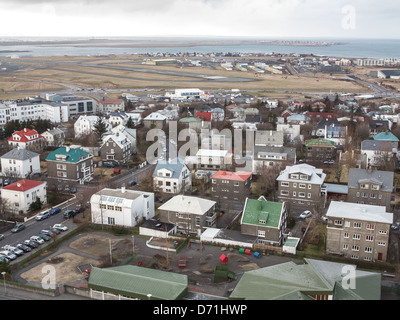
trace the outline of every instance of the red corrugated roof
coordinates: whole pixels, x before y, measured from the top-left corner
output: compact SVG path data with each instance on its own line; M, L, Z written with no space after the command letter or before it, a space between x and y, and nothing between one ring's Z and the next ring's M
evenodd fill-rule
M235 172L225 171L219 171L213 175L212 178L213 179L220 179L236 181L246 181L251 175L252 177L252 172L243 172L239 171Z
M23 192L31 189L45 183L46 182L41 181L27 180L23 179L7 186L3 187L4 190L21 191Z
M201 119L205 121L211 121L212 113L210 112L197 112L196 115L196 117Z
M37 131L33 129L29 129L25 128L25 129L18 131L17 131L13 133L11 138L8 139L8 141L21 142L27 142L34 141L38 139L42 138L42 137ZM20 140L14 140L14 136L17 135L21 137ZM26 138L34 135L38 135L38 137L33 139Z

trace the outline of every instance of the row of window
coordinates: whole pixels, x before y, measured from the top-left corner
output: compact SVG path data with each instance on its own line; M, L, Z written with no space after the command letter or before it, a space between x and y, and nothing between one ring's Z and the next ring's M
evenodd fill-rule
M368 197L372 199L376 199L378 195L378 199L382 199L382 194L374 194L372 193L370 194L362 192L361 195L362 198L368 198ZM357 192L356 195L356 197L360 197L360 192Z
M299 183L298 186L298 187L302 189L306 189L307 186L309 190L310 189L312 188L312 185L310 184ZM290 185L290 183L288 182L281 182L281 186L284 187L289 187ZM295 188L297 188L297 183L292 183L292 187Z
M363 223L359 222L353 222L352 228L360 229L363 227ZM375 224L369 223L365 223L365 226L366 230L375 230ZM337 219L339 220L334 220L334 225L341 226L343 226L343 220L341 220ZM349 228L351 227L351 222L349 221L345 221L344 223L344 227ZM385 234L388 232L384 230L379 230L380 234Z
M304 192L298 192L298 195L296 191L293 191L292 196L294 197L298 196L299 197L305 198L306 197L306 193ZM279 193L283 196L289 196L289 191L285 190L281 190L281 193ZM307 193L307 198L311 198L312 196L312 194L311 193Z
M372 241L370 242L374 241L374 236L372 235L365 235L365 241ZM353 234L352 237L353 240L361 240L361 234ZM344 238L347 239L349 239L349 233L347 232L344 233Z
M110 205L101 204L100 207L102 209L104 209L116 211L122 211L122 207L118 206Z
M373 253L373 248L371 247L364 247L364 252L367 253ZM352 251L360 251L360 246L358 245L352 245L351 248ZM349 250L350 246L347 244L343 244L343 250ZM384 242L378 242L378 245L382 246L386 246L386 243Z

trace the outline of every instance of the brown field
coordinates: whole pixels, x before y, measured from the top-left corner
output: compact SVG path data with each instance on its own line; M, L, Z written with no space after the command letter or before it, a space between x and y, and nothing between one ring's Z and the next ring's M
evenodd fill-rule
M21 78L50 82L46 83L15 79L9 76L0 77L0 87L9 94L19 91L48 91L60 89L56 84L52 85L51 83L61 83L86 87L114 89L135 88L147 88L151 89L162 88L168 89L197 87L207 90L212 90L237 88L246 91L254 91L277 92L283 94L292 94L304 92L366 92L364 88L352 82L339 79L333 79L326 75L319 74L310 76L274 75L268 74L256 75L251 72L227 71L217 66L216 70L200 67L190 67L180 68L170 65L158 66L134 64L128 62L142 62L144 58L132 55L125 56L89 57L45 57L25 59L20 61L26 68L16 74ZM248 78L256 81L228 82L216 80L212 81L195 78L180 76L179 72L192 73L198 75ZM137 69L143 69L165 71L172 71L179 74L172 75L149 73L144 72L112 69L112 66L129 67ZM99 68L79 65L80 63L89 64L101 64L110 68Z

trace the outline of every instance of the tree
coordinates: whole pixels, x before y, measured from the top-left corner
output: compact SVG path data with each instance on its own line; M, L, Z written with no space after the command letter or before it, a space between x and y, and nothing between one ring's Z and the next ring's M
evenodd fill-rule
M134 124L132 119L130 116L126 124L126 127L132 129L130 128L134 128Z
M36 211L41 209L42 207L42 202L41 202L39 197L37 197L35 201L31 203L29 207L29 211Z
M99 137L102 137L104 133L106 133L108 130L106 122L105 122L103 117L99 116L97 122L92 126L94 127L94 131L98 134Z

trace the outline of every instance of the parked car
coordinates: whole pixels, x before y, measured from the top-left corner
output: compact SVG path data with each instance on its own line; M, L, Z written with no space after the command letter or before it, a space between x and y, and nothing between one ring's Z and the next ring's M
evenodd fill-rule
M52 228L62 231L67 231L68 229L69 228L62 224L56 224L52 226L54 227Z
M18 256L20 256L24 254L24 251L16 247L14 247L10 245L6 245L5 247L4 245L4 249L13 253Z
M41 233L41 234L38 235L38 237L45 241L48 241L52 238L50 236L46 235Z
M32 250L31 247L28 246L24 244L18 244L15 246L25 252L30 252Z
M36 242L40 245L44 243L44 240L42 239L38 236L31 236L30 240L32 240Z
M40 245L37 242L29 239L30 240L26 240L25 239L24 244L27 246L33 249L38 247Z
M106 167L113 168L117 166L115 164L111 162L106 162L108 163L104 163L103 166Z
M25 229L25 225L21 223L20 224L16 224L11 230L12 233L15 233L20 231L24 229Z
M78 212L77 212L74 210L66 210L63 215L64 217L64 219L69 219L74 217Z
M35 219L38 221L41 221L49 217L50 215L50 210L47 210L42 212L37 215L36 215Z
M50 210L50 215L54 215L62 211L61 210L60 208L54 208Z
M8 263L9 261L10 260L6 257L2 255L0 255L0 263L4 262Z
M391 229L394 230L399 230L400 226L400 222L398 221L394 222L391 226Z
M8 259L10 260L14 260L18 257L13 253L11 252L6 250L2 250L1 252L0 250L0 255L4 256Z
M300 217L302 219L304 219L312 215L312 212L308 210L304 211L300 214L299 218Z

